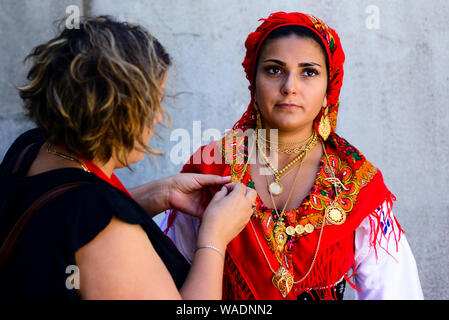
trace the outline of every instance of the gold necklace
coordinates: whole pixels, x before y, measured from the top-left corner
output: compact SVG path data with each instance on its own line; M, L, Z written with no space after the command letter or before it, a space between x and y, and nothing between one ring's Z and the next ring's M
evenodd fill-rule
M268 265L273 274L272 281L273 284L279 291L284 299L292 289L294 284L297 284L305 280L310 273L315 263L319 249L324 228L327 220L333 224L339 225L345 222L346 218L346 214L343 209L339 206L337 201L339 194L336 187L338 185L337 180L341 183L335 176L335 173L330 165L330 163L323 141L320 139L324 151L328 166L330 169L332 176L333 185L336 192L336 197L330 205L326 207L317 244L311 264L307 272L300 280L294 281L294 275L291 274L289 270L285 269L281 263L277 271L273 269L257 235L251 219L250 224L260 249L261 250ZM286 233L285 225L283 222L283 215L287 204L290 198L293 188L292 186L289 196L282 212L281 213L281 221L280 225L275 227L274 231L275 237L275 241L281 241L284 245L286 241L285 231ZM276 213L277 209L273 197L271 197ZM293 187L299 174L299 169L296 178Z
M89 172L90 172L86 165L80 160L74 157L72 157L66 154L59 151L55 150L53 145L47 142L46 145L46 152L50 154L52 154L58 156L67 160L73 161L78 163L84 171Z
M273 172L275 178L273 182L268 186L268 190L272 195L276 196L280 195L283 191L283 187L280 181L284 173L288 170L296 163L304 157L307 153L309 151L314 147L317 141L317 135L314 130L312 134L312 138L306 146L303 152L295 158L283 168L280 170L276 169L269 160L259 144L258 139L258 131L256 128L255 132L256 140L256 144L261 154L263 159L269 167Z
M278 289L284 299L286 297L293 287L293 285L302 282L310 273L315 262L321 240L322 232L326 223L324 218L322 224L317 246L312 262L308 270L304 276L298 281L294 281L294 275L281 264L279 268L275 271L271 265L267 256L261 244L251 220L250 219L250 223L260 249L261 250L268 265L273 274L272 281L273 285ZM275 227L273 231L274 233L274 238L278 246L284 246L287 238L287 230L284 223L283 218L285 210L289 201L297 179L299 175L300 168L299 168L290 192L283 209L281 213L281 220L280 224ZM273 197L271 196L272 203L276 211L278 211Z
M261 146L263 150L263 148L267 148L271 151L275 151L279 153L288 154L288 155L301 153L302 152L306 150L305 146L300 146L293 148L286 148L282 149L278 147L272 145L268 145L264 143L260 143Z
M300 280L294 281L294 276L281 264L276 272L272 267L258 237L251 219L250 220L250 224L260 249L273 275L272 280L273 285L280 291L281 295L285 298L291 290L294 284L297 284L305 280L310 273L315 263L322 237L323 231L327 221L333 224L341 224L345 222L346 218L346 214L343 209L339 206L337 201L339 194L337 190L337 186L344 187L340 180L335 177L335 173L331 165L321 137L320 140L327 162L329 168L332 175L331 182L335 188L336 196L333 202L327 207L326 207L324 216L314 255L310 266L307 272ZM254 149L255 149L253 144L248 156L247 162L244 164L243 175L251 158ZM234 182L240 183L242 178L233 175L231 181ZM257 129L255 133L256 139L256 145L257 143ZM305 230L309 233L313 232L313 230ZM277 212L273 197L272 199L273 203ZM283 223L283 214L281 220ZM280 232L283 229L279 229ZM297 175L298 177L299 168Z
M262 149L267 148L270 150L275 151L279 153L289 154L293 154L302 152L306 150L306 145L308 145L315 135L313 133L310 137L305 140L298 142L274 142L270 140L265 138L261 134L259 137L259 143L262 147ZM283 148L279 147L283 145Z
M339 186L344 189L347 190L344 186L342 182L335 176L335 172L330 164L329 158L327 153L322 139L320 139L325 156L326 157L327 165L330 170L332 177L327 179L334 187L335 194L335 198L330 205L327 206L325 210L325 216L324 214L325 219L335 225L339 225L343 224L346 220L346 213L341 207L338 203L338 199L340 194L337 188Z

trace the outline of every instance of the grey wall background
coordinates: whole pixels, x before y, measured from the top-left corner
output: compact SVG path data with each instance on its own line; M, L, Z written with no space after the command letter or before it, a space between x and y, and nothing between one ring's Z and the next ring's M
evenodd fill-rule
M178 172L182 165L171 162L170 151L180 140L170 141L170 133L177 128L185 128L193 135L193 121L201 121L201 132L213 128L223 131L231 127L246 108L249 99L248 86L241 65L244 55L244 39L259 24L257 20L275 11L301 11L319 16L339 33L346 54L345 73L337 131L362 151L372 163L382 170L386 183L396 196L395 213L404 229L416 258L426 299L449 299L449 238L447 234L449 227L449 139L447 134L449 115L446 109L449 98L449 38L446 25L449 14L449 2L442 0L355 1L351 0L285 0L281 1L239 0L221 1L209 0L185 1L164 0L118 1L108 0L78 1L55 0L35 1L0 0L0 160L18 134L34 126L23 118L20 100L11 84L24 84L25 72L21 62L31 48L55 35L52 21L66 16L65 8L70 4L78 5L83 15L110 14L122 19L140 23L149 29L163 43L174 58L174 65L170 71L167 93L178 97L166 99L166 105L174 118L171 129L160 128L163 140L153 139L151 144L167 153L156 164L146 159L133 166L134 173L120 168L117 173L127 188ZM371 4L379 9L379 29L368 29L366 22L371 13L366 11ZM202 144L210 141L204 138Z

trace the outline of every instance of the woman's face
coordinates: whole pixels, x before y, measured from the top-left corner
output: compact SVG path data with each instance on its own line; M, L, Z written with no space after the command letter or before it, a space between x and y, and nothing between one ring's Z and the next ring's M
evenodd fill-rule
M138 147L137 148L135 147L131 152L128 159L128 163L134 163L138 162L143 159L144 155L144 152L138 150L142 149ZM142 142L144 142L147 146L149 142L153 132L152 131L148 126L145 126L143 131L142 134ZM166 85L167 79L167 72L163 77L161 85L161 91L160 102L162 102ZM163 116L160 112L155 116L153 124L155 125L163 121ZM138 145L138 143L136 140L136 145Z
M145 126L144 133L143 131L142 141L147 144L148 144L152 135L152 131L149 127ZM158 101L162 102L162 101L164 94L167 81L167 73L165 73L162 80L161 87L161 93L160 100ZM162 113L158 113L155 117L154 122L153 120L153 125L155 125L162 122L163 118L163 117Z
M256 70L256 84L255 99L262 115L264 127L268 129L278 129L286 132L312 128L314 120L322 107L327 105L326 93L327 87L327 73L325 57L319 44L313 39L299 37L295 34L290 36L269 40L262 47Z

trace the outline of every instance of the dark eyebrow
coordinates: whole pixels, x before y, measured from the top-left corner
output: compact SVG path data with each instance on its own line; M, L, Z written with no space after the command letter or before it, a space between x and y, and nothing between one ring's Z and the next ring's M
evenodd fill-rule
M321 65L317 63L311 62L303 62L298 64L298 67L306 67L317 66L321 67ZM279 60L275 59L267 59L263 61L266 62L272 62L284 67L287 64Z
M273 62L281 66L285 66L287 64L279 60L275 59L267 59L265 60L263 61L266 62Z
M321 67L321 65L317 63L311 62L306 62L302 63L299 63L298 66L300 67L304 67L317 66Z

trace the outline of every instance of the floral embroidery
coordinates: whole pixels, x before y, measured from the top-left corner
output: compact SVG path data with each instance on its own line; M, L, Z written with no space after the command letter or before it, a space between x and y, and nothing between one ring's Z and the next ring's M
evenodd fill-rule
M323 21L316 17L309 15L309 17L312 22L314 27L322 36L326 41L328 45L331 52L334 52L335 48L335 40L333 36L329 30L329 27Z
M339 150L360 166L355 172L347 162L332 152L332 144L326 147L330 168L324 155L322 159L315 182L310 191L299 207L285 212L285 217L282 221L279 211L266 207L258 195L257 204L254 213L259 219L265 240L279 263L288 269L292 264L292 249L295 242L316 230L321 229L324 217L324 210L335 198L334 186L326 179L332 177L331 169L344 186L339 186L339 203L346 213L350 214L355 204L359 191L372 180L377 171L369 161L362 161L358 151L354 148L344 139L336 140ZM248 152L247 141L243 138L237 139L229 135L223 138L223 146L230 149L223 151L223 156L230 160L231 175L237 175L241 182L249 187L256 189L250 175L250 165L245 167ZM314 229L300 233L296 232L288 234L278 230L284 230L288 227L294 228L299 225L304 226L311 225Z

